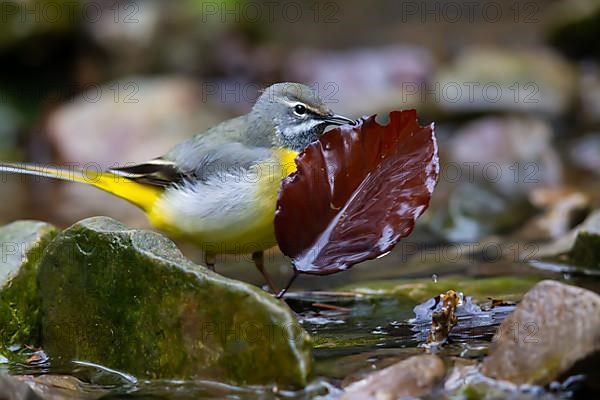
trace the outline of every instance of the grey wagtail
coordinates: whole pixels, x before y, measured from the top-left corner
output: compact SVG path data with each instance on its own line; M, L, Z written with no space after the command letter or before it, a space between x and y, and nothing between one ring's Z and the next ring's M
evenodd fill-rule
M129 201L143 210L153 226L176 238L182 238L198 245L204 251L206 265L213 270L217 254L252 254L253 261L272 291L276 293L274 285L264 268L264 251L276 245L273 222L280 181L296 169L294 160L298 153L322 134L328 125L356 124L353 120L333 113L314 89L298 83L277 83L264 90L249 113L223 122L175 146L166 155L141 164L108 170L92 178L87 177L84 171L79 170L43 167L27 164L0 163L0 171L36 175L89 184Z

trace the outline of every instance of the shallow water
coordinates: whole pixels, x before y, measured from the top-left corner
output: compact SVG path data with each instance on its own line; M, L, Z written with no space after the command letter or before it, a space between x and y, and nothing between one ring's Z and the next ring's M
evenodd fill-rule
M310 285L312 279L300 281L300 285L286 297L286 301L297 314L302 325L312 335L314 342L315 371L313 380L305 389L297 391L285 390L272 386L236 386L202 380L188 381L146 381L93 364L73 364L72 370L57 370L52 367L52 361L39 357L39 361L33 365L7 365L11 373L20 375L65 374L77 377L81 382L73 393L74 398L128 399L132 398L181 399L214 398L249 399L319 399L334 398L341 393L341 388L375 370L383 368L413 355L434 351L443 358L448 366L457 362L468 365L482 359L498 326L515 306L510 304L492 308L484 295L485 287L478 287L475 300L483 309L471 304L458 310L458 324L451 331L448 343L437 349L424 349L430 327L429 310L432 304L425 293L419 293L416 298L425 296L421 300L373 289L371 294L364 290L317 291L301 289ZM476 276L471 277L472 268L451 269L451 276L439 270L436 278L432 279L428 271L422 273L423 277L401 282L430 282L434 290L439 287L438 293L444 292L453 279L464 279L466 287L473 283L488 282L490 277L505 276L497 273L500 266L492 264L479 264ZM561 280L569 278L566 282L598 290L597 278L592 276L572 276L536 269L528 265L513 265L528 282L546 278ZM507 398L542 398L555 399L568 397L568 390L560 389L552 393L541 388L503 387ZM375 274L377 278L397 278L401 276L399 268L390 269L395 260L393 256L385 262L377 261L379 269ZM338 286L367 281L365 276L374 274L365 267L350 277L339 278ZM498 289L497 283L495 289L489 288L491 298L499 291L508 294L507 298L518 299L523 293L523 287L514 286ZM236 269L245 262L225 266L228 275L237 275ZM438 390L432 398L450 397L452 392ZM485 379L473 372L473 381Z

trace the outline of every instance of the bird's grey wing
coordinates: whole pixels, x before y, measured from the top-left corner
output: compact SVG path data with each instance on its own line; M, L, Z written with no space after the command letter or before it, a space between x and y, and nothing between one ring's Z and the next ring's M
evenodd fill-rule
M110 170L114 173L150 185L166 187L183 182L185 180L207 180L220 174L235 173L246 170L256 163L268 159L272 154L268 148L255 146L248 142L248 138L246 134L246 115L228 120L177 145L162 157L141 164Z
M263 161L272 156L271 151L267 148L261 147L257 147L235 141L213 140L200 140L196 139L185 145L176 146L165 158L175 164L179 169L199 180L206 180L214 176L230 173L235 173L246 170L256 163Z
M177 146L163 157L142 164L110 170L112 172L136 181L156 186L167 187L188 180L207 180L213 177L225 174L237 174L242 173L255 164L271 157L272 153L268 148L252 146L235 141L228 141L208 137L195 137Z

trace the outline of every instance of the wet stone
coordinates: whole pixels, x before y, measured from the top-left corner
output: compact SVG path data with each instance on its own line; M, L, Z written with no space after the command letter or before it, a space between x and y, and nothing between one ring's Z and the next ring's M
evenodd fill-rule
M445 371L444 363L439 357L432 355L418 355L407 359L382 370L374 373L362 380L349 385L346 389L345 394L340 398L343 400L394 399L412 396L422 396L430 392L435 385L444 377Z
M39 336L39 302L37 296L37 287L36 274L40 257L44 249L56 234L56 229L51 225L36 221L18 221L0 228L0 347L16 344L32 344L37 343Z
M548 280L539 283L527 293L511 315L503 321L493 339L488 357L483 361L482 372L489 377L518 384L532 384L543 385L548 384L570 368L579 360L600 350L600 296L588 290Z
M171 241L156 233L130 229L112 219L99 217L81 221L60 234L48 248L40 266L39 279L45 284L41 287L43 347L55 365L72 365L72 360L82 360L102 365L141 378L199 378L247 384L276 383L283 386L300 386L306 383L312 362L310 337L298 324L289 308L268 294L253 286L222 277L184 258Z

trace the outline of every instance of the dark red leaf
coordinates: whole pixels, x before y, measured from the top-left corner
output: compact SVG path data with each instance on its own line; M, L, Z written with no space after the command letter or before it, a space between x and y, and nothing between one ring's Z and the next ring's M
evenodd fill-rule
M362 119L356 127L346 125L328 132L305 149L296 159L297 171L282 181L275 218L275 229L278 242L283 253L292 258L295 267L299 272L323 275L344 270L360 262L378 257L390 251L399 240L412 232L417 218L426 210L439 173L439 160L433 124L421 128L417 123L415 110L391 112L389 125L383 126L375 122L375 116Z

